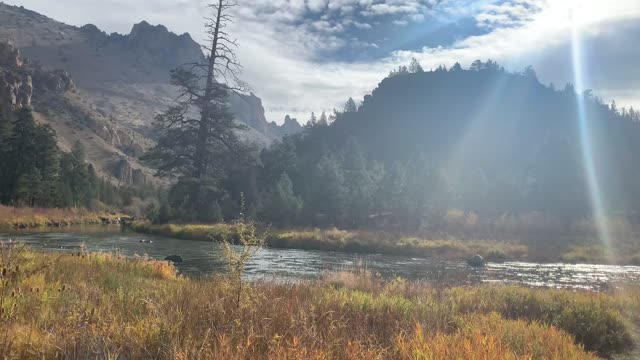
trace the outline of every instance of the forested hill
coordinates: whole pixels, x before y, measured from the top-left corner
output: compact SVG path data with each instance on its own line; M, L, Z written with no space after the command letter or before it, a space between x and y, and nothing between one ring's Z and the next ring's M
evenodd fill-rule
M286 170L292 178L294 191L301 195L306 207L322 203L312 214L347 211L355 200L333 198L336 207L329 206L317 196L331 199L327 185L349 192L349 188L362 188L371 195L358 195L363 199L360 218L383 213L421 216L421 212L455 208L489 215L516 214L536 212L573 217L589 216L591 212L584 149L590 149L605 208L609 213L628 214L640 209L640 165L635 159L640 149L640 125L637 111L616 109L615 104L606 105L590 92L576 94L571 84L560 90L540 84L532 68L518 74L506 72L494 62L476 62L470 70L463 70L458 65L449 70L440 67L437 71L411 73L403 69L390 75L358 107L349 102L330 126L316 125L300 135L271 150L271 155L295 147L296 165ZM584 122L579 115L579 104L584 104ZM325 185L317 183L320 177Z

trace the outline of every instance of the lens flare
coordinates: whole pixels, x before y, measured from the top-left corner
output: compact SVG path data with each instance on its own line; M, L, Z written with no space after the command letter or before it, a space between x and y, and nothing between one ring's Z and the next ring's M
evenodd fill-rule
M579 23L575 17L572 17L572 61L575 87L578 92L576 97L576 101L581 150L592 211L599 238L608 251L611 243L611 236L606 219L606 212L599 181L594 155L592 140L592 131L590 127L589 115L586 109L585 96L579 93L585 89L585 75L583 65L581 34Z

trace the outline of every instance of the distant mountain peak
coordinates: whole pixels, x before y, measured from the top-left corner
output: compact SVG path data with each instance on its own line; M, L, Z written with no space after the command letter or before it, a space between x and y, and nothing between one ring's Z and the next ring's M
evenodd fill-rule
M161 35L164 36L172 36L172 35L177 37L177 35L171 32L163 25L152 25L144 20L139 23L135 24L134 25L129 35L129 38L134 38L143 34L148 34L148 33Z

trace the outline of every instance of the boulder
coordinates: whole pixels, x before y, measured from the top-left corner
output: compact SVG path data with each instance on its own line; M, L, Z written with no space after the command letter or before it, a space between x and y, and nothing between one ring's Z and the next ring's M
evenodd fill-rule
M485 266L486 264L486 260L481 256L476 254L471 258L467 260L468 265L472 267L480 268Z
M179 263L183 262L183 258L181 256L175 255L169 255L171 256L167 256L164 260L166 261L170 261L174 263Z

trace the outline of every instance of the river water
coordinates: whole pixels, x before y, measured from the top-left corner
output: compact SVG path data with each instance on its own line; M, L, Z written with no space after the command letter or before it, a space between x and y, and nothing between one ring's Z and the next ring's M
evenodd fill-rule
M517 262L493 263L482 269L471 268L464 262L450 261L434 258L425 259L374 254L354 254L326 251L270 249L261 249L248 265L246 275L252 279L268 279L290 281L320 277L325 272L364 268L387 279L398 276L409 279L452 285L468 285L480 283L510 283L536 287L545 287L596 290L603 290L614 284L629 282L640 282L640 267L634 266L564 264L541 264ZM124 230L117 226L89 226L43 231L31 230L0 234L0 241L26 244L37 250L60 252L78 251L83 246L89 251L118 252L127 256L145 256L156 259L163 259L169 255L180 255L185 261L176 265L181 273L191 276L204 276L225 270L222 246L214 243L184 240L140 234Z

